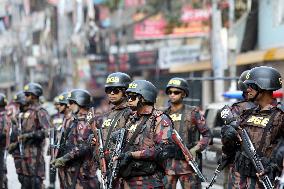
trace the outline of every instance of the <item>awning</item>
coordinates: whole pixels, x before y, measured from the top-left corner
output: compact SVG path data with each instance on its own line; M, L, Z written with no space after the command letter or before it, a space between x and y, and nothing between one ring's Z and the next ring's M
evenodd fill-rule
M246 53L238 54L236 62L237 66L254 64L258 63L276 61L280 61L284 60L284 48L270 48L272 49L265 50L251 51ZM170 67L169 72L172 73L180 73L197 71L201 71L212 70L211 60L204 60L206 61L202 61L194 63L187 64L180 66L174 66Z

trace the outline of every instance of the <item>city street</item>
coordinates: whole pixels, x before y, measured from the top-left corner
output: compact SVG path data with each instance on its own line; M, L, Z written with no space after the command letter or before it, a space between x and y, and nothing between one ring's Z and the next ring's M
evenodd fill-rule
M19 186L21 186L18 180L14 164L13 157L10 155L8 155L7 160L8 179L8 188L11 189L18 189L22 188ZM209 180L213 176L213 172L207 169L206 169L203 171L205 175ZM48 175L49 177L48 170L48 165L46 165L46 175L47 177L44 183L47 188L49 183L48 179L49 181ZM213 185L212 189L221 189L223 188L219 185ZM206 189L204 188L209 184L207 183L202 183L202 188ZM59 189L59 184L58 179L57 177L56 188L57 189ZM45 156L46 160L46 162L49 162L49 156ZM177 189L181 189L180 185Z

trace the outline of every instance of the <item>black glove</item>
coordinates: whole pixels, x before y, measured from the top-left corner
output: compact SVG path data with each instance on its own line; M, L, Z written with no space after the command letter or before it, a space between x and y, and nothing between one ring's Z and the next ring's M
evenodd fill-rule
M221 131L221 135L222 139L229 140L236 140L237 138L238 133L232 126L228 125L224 125L223 127L222 125Z
M275 160L271 160L270 158L263 157L262 156L261 161L264 167L264 173L269 175L274 173L276 171L281 171L277 169L279 168L278 167L277 164L273 161Z
M124 153L122 153L118 156L118 160L120 160L120 167L126 166L131 160L133 157L130 151Z

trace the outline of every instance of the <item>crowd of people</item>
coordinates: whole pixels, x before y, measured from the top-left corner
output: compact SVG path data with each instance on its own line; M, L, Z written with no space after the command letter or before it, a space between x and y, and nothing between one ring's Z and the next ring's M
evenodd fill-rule
M186 105L183 101L190 93L187 81L181 78L172 78L165 87L165 92L169 98L169 106L161 110L154 108L158 92L156 87L151 82L144 80L133 80L125 73L117 72L109 75L105 82L105 91L109 104L108 108L98 109L91 107L91 95L87 90L77 89L61 93L53 100L58 112L55 116L50 117L45 109L40 104L39 99L43 92L41 85L34 83L27 84L22 91L18 92L13 99L13 106L8 106L5 94L0 94L0 188L7 188L7 177L6 158L8 152L13 156L17 174L22 189L45 189L43 182L45 175L44 145L47 137L49 137L50 145L48 153L51 157L50 168L50 183L49 188L54 188L57 173L61 189L87 189L96 188L109 189L113 188L136 189L149 189L156 188L176 189L178 180L184 189L200 189L202 180L198 171L202 161L201 152L212 143L212 136L205 119L199 107ZM274 68L262 66L245 71L240 77L238 84L239 89L243 91L244 100L236 103L228 108L224 108L220 115L224 121L221 131L222 145L222 156L219 162L230 167L228 189L242 189L283 188L280 177L283 173L284 135L284 106L272 96L274 91L282 88L282 81L280 73ZM173 133L178 133L178 139L182 143L183 147L173 137ZM232 113L232 117L228 119L228 113Z

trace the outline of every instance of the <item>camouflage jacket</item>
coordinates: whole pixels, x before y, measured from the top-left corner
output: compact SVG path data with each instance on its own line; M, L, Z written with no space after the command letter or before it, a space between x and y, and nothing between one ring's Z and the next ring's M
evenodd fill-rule
M45 165L44 154L45 136L47 135L47 131L51 126L50 118L47 111L38 104L33 104L29 106L27 111L23 113L21 118L22 126L22 134L28 134L31 136L23 143L24 149L24 154L23 160L19 162L21 164L15 166L21 169L16 172L29 176L35 175L44 178L45 174Z
M86 119L87 112L85 113L78 113L77 115L73 115L72 121L65 130L64 134L66 138L65 144L66 146L66 154L62 157L68 160L64 168L70 173L74 173L78 172L78 174L73 177L85 180L90 180L96 177L97 166L92 158L92 149L88 142L87 142L90 135L93 133L91 129L87 124ZM69 184L70 186L72 181L71 180Z
M186 105L184 105L182 109L181 109L176 112L172 112L169 107L166 113L168 113L172 119L175 129L179 134L185 142L189 149L195 146L198 148L198 152L202 151L207 147L210 142L211 138L211 134L209 129L206 124L205 119L201 113L199 108ZM166 174L170 175L183 174L192 173L193 171L186 161L173 159L167 159L166 162ZM180 126L183 121L183 127ZM200 139L200 135L203 137Z
M240 101L235 103L231 106L231 110L234 116L235 117L236 117L239 122L240 116L244 111L245 111L256 107L255 103L254 103L250 101Z
M11 126L11 122L5 110L4 110L0 112L0 150L4 150L7 146L9 142L9 137L10 139L9 133Z
M135 114L131 116L126 125L127 131L126 141L129 141L137 128L141 123L146 122L141 127L141 129L137 136L134 140L133 144L128 149L133 152L133 160L155 161L156 155L157 146L168 143L171 136L172 130L172 123L170 119L167 115L162 112L157 110L150 106L148 106L144 111L140 113L140 115ZM161 179L158 174L154 174L147 176L139 176L130 178L125 180L125 184L130 188L150 188L159 187L163 186ZM123 150L128 150L127 148Z
M273 150L277 145L280 138L284 136L284 112L283 105L280 104L279 105L275 99L273 102L262 109L258 106L252 109L245 111L241 116L240 127L246 129L248 133L253 144L260 156L271 157Z
M110 154L113 148L113 144L111 140L108 140L108 144L106 144L106 142L107 138L111 138L111 134L121 128L125 127L127 121L131 112L130 108L127 107L126 102L123 102L123 103L117 106L113 106L110 111L104 114L97 117L92 127L95 134L96 130L97 129L101 129L103 138L103 142L105 153L106 155Z

